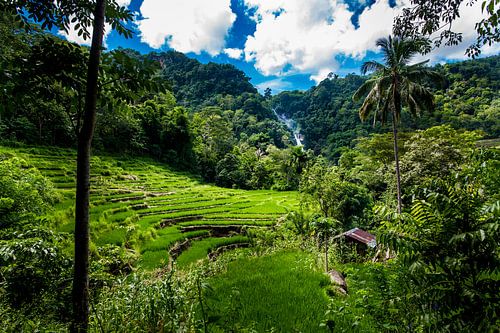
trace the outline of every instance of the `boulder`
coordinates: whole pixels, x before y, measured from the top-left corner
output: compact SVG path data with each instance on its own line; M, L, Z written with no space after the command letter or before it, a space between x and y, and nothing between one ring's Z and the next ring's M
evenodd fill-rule
M347 294L348 293L348 289L347 284L345 279L341 273L333 269L328 272L327 273L332 283L336 285L339 292L343 294Z

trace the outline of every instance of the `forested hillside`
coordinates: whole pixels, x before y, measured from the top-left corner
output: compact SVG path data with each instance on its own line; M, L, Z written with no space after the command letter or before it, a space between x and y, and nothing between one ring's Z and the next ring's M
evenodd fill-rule
M249 81L250 80L243 72L228 64L218 64L214 63L202 64L197 60L189 58L180 52L170 51L163 53L152 53L146 57L160 62L162 66L162 73L167 81L171 83L173 91L180 104L195 106L201 105L205 101L217 95L227 95L238 96L245 93L257 93L257 91Z
M352 95L366 78L351 73L344 78L335 76L324 80L318 85L304 92L298 91L285 91L273 97L272 104L278 113L296 120L305 138L305 147L334 159L339 157L343 147L353 147L355 138L366 136L371 133L380 133L388 130L374 125L369 121L362 123L359 118L357 112L361 104L352 101ZM496 138L500 136L500 88L500 56L435 66L435 69L443 74L447 80L441 87L434 86L436 108L431 114L425 113L417 120L409 116L404 116L401 128L405 130L421 129L442 124L449 124L455 128L478 129L483 130L487 138Z

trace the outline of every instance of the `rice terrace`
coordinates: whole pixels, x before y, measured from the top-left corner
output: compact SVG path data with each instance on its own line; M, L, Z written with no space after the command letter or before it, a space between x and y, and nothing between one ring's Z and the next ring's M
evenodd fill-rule
M500 4L499 0L313 0L57 0L1 0L0 9L0 333L36 332L107 333L202 333L440 332L499 332L500 322Z
M204 184L192 176L174 171L165 166L148 159L115 159L111 157L95 156L92 161L93 174L91 180L94 185L91 194L92 237L98 247L109 244L136 248L140 254L139 267L147 269L162 267L169 261L169 251L175 244L192 238L191 246L182 252L181 260L184 265L206 257L209 251L221 246L249 242L245 237L232 236L243 228L254 227L272 227L278 218L298 207L298 192L256 191L232 190ZM11 149L3 147L0 152L8 156L12 154L24 160L52 181L63 199L56 207L54 214L60 216L63 222L57 225L58 231L73 232L75 222L61 217L74 215L73 209L76 153L72 150L35 148Z

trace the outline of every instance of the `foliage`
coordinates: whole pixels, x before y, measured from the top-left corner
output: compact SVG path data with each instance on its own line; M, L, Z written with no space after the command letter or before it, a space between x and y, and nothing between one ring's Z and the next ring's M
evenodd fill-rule
M195 106L199 106L206 100L217 95L229 95L236 96L246 93L256 93L256 89L249 83L249 79L243 72L228 64L218 64L214 63L202 64L196 60L190 58L179 52L169 51L164 53L151 53L148 57L162 63L162 70L163 74L168 81L172 83L173 92L182 105Z
M194 151L198 158L199 167L203 170L204 177L209 181L215 180L216 164L221 159L230 151L234 143L232 135L232 124L224 119L221 108L209 107L194 115L193 120L193 129L196 139L194 143Z
M471 6L478 2L481 2L481 10L484 16L480 21L475 23L475 28L477 35L477 39L473 44L469 46L466 52L467 56L476 57L481 53L481 48L485 45L489 46L500 41L500 32L498 26L498 22L500 14L500 9L499 2L495 0L487 0L455 1L447 2L436 0L431 1L419 0L411 0L409 4L410 8L404 8L400 16L396 17L394 24L394 30L395 34L414 38L424 36L428 38L424 50L429 53L433 47L439 47L443 43L447 46L458 45L462 40L462 32L457 32L453 31L453 22L459 18L461 13L460 9L465 10L464 5Z
M94 3L80 0L66 0L53 3L45 3L41 6L39 1L29 0L10 0L1 4L0 11L9 15L15 16L15 18L25 29L29 30L33 29L33 23L41 23L41 29L50 30L54 28L58 28L67 33L72 29L76 31L78 35L85 39L90 39L91 35L91 29L93 20L92 16L94 12ZM132 34L131 30L126 27L125 23L132 20L132 12L127 9L114 0L108 0L107 3L105 17L106 23L110 24L115 30L126 37L130 37Z
M189 290L189 285L185 279L182 283L171 273L156 277L145 274L135 274L109 287L104 288L93 302L90 323L91 331L100 332L135 332L142 331L155 332L159 331L166 332L172 332L182 327L188 331L192 329L194 319L192 294Z
M45 315L50 317L54 320L66 320L69 314L65 307L69 296L68 289L70 277L71 260L63 250L68 242L66 235L62 235L51 230L47 220L39 217L47 213L51 207L62 198L55 190L51 182L41 174L39 170L35 168L24 160L14 156L0 155L0 297L5 300L6 309L10 309L14 312L19 311L19 316L25 316L32 319L34 313L26 312L25 309L37 309L39 315ZM22 323L13 321L13 328Z
M496 296L499 288L498 271L500 260L498 249L500 206L499 202L491 202L483 195L478 183L470 180L458 178L454 181L435 180L419 190L412 204L410 213L389 220L383 224L381 242L398 253L397 260L402 263L405 277L402 287L409 293L413 313L417 315L414 324L426 329L437 331L490 331L498 325L498 300Z
M405 152L401 159L402 183L405 186L421 186L427 179L436 178L446 178L466 163L477 140L482 137L476 132L459 132L447 126L436 126L423 131L418 131L409 138L404 144Z
M411 317L411 313L407 313L398 308L390 298L398 291L393 289L394 274L396 270L393 265L388 265L378 263L363 262L365 263L351 263L341 264L337 263L335 268L345 276L348 287L348 295L344 297L337 295L332 297L322 325L332 332L399 332L407 329L405 316Z
M138 120L142 133L143 148L158 159L166 161L174 165L188 165L193 161L192 142L192 135L190 127L190 121L186 110L176 105L176 101L174 97L171 93L167 92L166 93L157 95L141 104L134 107L132 113Z
M403 203L410 204L412 199L412 191L431 178L446 178L467 165L473 155L478 153L474 148L477 140L482 136L477 132L459 131L448 126L436 126L428 129L400 134L400 164L402 172L402 179L403 188L402 195ZM370 192L374 200L379 201L388 206L394 206L392 199L395 192L395 178L390 176L393 169L392 136L388 134L375 134L367 138L359 139L355 148L344 153L339 160L340 172L346 180L362 185Z
M285 218L285 224L291 224L291 229L297 234L303 236L309 236L311 227L310 223L311 221L311 217L307 215L301 210L299 211L293 211L287 214Z
M54 190L52 183L42 176L38 170L20 158L4 156L0 155L0 236L4 235L3 229L8 229L12 228L15 230L24 222L45 213L50 206L57 202L60 197Z
M362 187L354 183L342 179L338 167L328 167L325 160L319 159L314 163L309 165L302 178L300 186L300 191L303 196L304 202L312 203L314 207L318 207L324 217L330 217L339 220L344 230L356 225L363 224L362 219L366 210L370 208L372 201L370 194Z
M9 138L30 143L73 146L82 124L85 86L86 65L88 56L88 49L47 34L36 32L26 33L17 31L10 27L10 38L16 40L15 50L22 61L9 60L1 65L11 69L8 80L4 87L6 94L0 101L1 121L4 127L2 135L3 140ZM97 135L96 139L98 147L114 151L123 151L142 152L140 145L141 140L137 133L138 125L126 103L134 102L164 89L164 83L159 82L155 74L159 66L155 63L139 57L132 52L118 49L104 54L101 69L99 87L100 92ZM131 138L132 143L129 147L123 144ZM25 48L25 44L31 44L31 48ZM107 121L106 126L100 124Z
M11 239L4 237L0 242L0 272L1 278L0 283L4 289L6 297L12 306L17 308L24 307L32 307L43 309L48 314L60 312L62 318L68 315L63 309L69 295L66 289L70 281L71 261L62 251L59 244L64 238L47 229L32 229L30 230L14 231L9 235Z

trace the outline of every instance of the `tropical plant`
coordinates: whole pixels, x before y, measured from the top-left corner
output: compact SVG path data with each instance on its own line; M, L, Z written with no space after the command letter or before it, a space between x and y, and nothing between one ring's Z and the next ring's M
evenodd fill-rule
M398 132L397 125L401 117L402 105L407 106L410 113L415 116L419 115L425 110L431 110L435 107L432 91L423 84L429 81L438 83L441 79L441 75L424 66L429 60L410 65L409 64L413 57L418 54L421 45L420 41L388 36L388 38L379 38L375 44L380 47L385 61L385 65L376 61L369 61L364 63L361 68L362 75L374 71L373 76L366 81L353 95L353 100L358 100L367 95L359 111L360 119L365 120L373 113L374 126L378 119L383 125L388 118L392 118L395 164L397 187L398 213L401 213L402 207L398 143Z
M397 262L402 266L400 283L404 293L411 304L417 331L421 331L482 332L493 332L499 323L498 312L498 292L500 285L498 277L498 268L500 264L498 241L500 226L500 201L492 201L484 194L484 187L469 175L448 181L442 179L434 180L416 193L410 212L396 216L389 214L381 229L380 242L397 253Z

